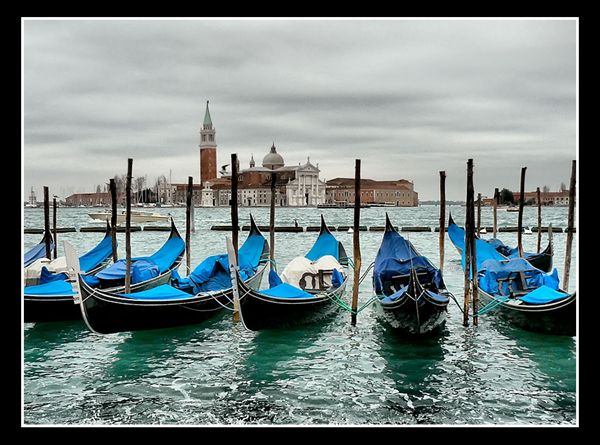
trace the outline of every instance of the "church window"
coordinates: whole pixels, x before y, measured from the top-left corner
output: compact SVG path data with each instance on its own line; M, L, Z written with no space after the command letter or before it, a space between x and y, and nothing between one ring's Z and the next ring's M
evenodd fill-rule
M213 141L213 136L211 133L209 136L209 140L212 141Z
M206 136L204 133L202 136L202 141L206 141Z

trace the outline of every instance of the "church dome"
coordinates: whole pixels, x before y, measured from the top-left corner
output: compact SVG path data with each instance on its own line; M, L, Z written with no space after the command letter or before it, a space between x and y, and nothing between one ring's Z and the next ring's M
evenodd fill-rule
M269 152L263 159L263 164L262 162L263 167L271 169L276 169L284 166L284 161L281 155L276 152L276 148L274 142Z

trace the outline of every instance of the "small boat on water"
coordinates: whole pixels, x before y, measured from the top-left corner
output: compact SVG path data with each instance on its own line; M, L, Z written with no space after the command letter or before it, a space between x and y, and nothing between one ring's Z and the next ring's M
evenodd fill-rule
M553 251L552 240L550 237L547 247L542 251L538 253L534 252L524 252L524 257L535 267L543 271L548 272L552 270L553 259ZM519 257L518 247L511 248L505 244L500 240L496 238L490 238L482 241L492 246L499 254L495 259L502 260ZM461 256L464 248L465 230L454 223L451 215L449 216L448 236Z
M78 293L72 288L76 278L68 272L67 268L63 271L51 272L52 266L58 263L67 265L63 256L51 261L43 258L33 263L25 270L25 277L36 275L35 285L25 286L23 291L24 297L24 322L63 321L81 319L81 313L79 306L75 304L74 297ZM84 275L90 275L101 271L110 263L113 251L112 246L112 240L110 236L110 227L107 222L107 230L104 237L95 247L79 258L80 272Z
M50 243L50 250L52 251L54 249L53 236L48 232L44 232L44 234L41 241L24 254L24 268L32 264L32 263L40 258L45 257L46 253L46 240L49 239Z
M525 227L523 230L523 234L532 235L533 233L531 229L532 228Z
M324 208L345 209L354 209L354 205L353 203L343 202L339 202L335 203L329 203L321 204L317 205L317 208L323 209ZM373 206L370 204L361 204L360 207L363 208L369 208Z
M497 251L494 245L475 237L478 276L479 308L480 314L488 312L498 312L515 325L527 330L553 334L574 336L576 332L576 293L571 294L559 288L558 272L555 268L550 274L535 267L528 259L518 257L508 258ZM451 240L461 255L464 271L464 230L456 225L450 217L448 232Z
M522 258L516 258L500 261L493 259L486 259L484 254L484 261L480 262L477 257L478 269L479 312L491 310L497 312L516 326L526 330L551 334L576 336L576 293L569 293L559 288L558 272L555 268L550 275L534 267L526 260Z
M338 301L346 290L348 258L343 246L330 231L321 214L321 227L316 241L306 255L294 258L279 276L274 268L269 274L269 289L257 290L252 289L242 280L232 245L228 244L229 267L234 270L233 277L234 292L239 295L239 312L241 320L246 328L254 331L295 326L314 322L325 317L338 308Z
M148 283L130 293L125 294L122 287L117 289L102 289L95 291L92 297L82 285L82 310L88 327L95 332L105 334L118 332L157 329L199 323L220 313L226 308L232 309L233 292L227 254L211 256L202 261L187 278L180 277L176 270L172 270L168 281ZM251 216L251 229L248 237L238 252L244 282L249 288L258 289L268 262L269 246Z
M164 215L154 212L138 210L131 210L131 223L162 222L168 221L171 216L169 215ZM88 214L93 220L107 221L111 221L112 215L111 211L102 211L98 212L93 212ZM117 214L117 224L125 224L126 220L126 211L124 210Z
M375 310L379 317L395 330L407 334L423 334L432 332L441 326L445 321L449 299L451 295L444 282L441 271L433 265L427 257L421 255L410 242L401 236L391 223L389 217L386 212L386 226L384 235L374 263L373 278L374 293L378 297L375 301Z
M114 314L110 309L115 298L124 293L125 287L126 264L123 258L104 270L92 275L77 274L77 280L79 287L79 300L82 315L88 327L95 332L106 333L112 324L127 322L127 312L120 314ZM172 273L180 264L184 254L185 244L171 219L171 231L168 239L153 255L141 257L135 257L131 259L131 283L130 292L134 293L153 288L170 282Z

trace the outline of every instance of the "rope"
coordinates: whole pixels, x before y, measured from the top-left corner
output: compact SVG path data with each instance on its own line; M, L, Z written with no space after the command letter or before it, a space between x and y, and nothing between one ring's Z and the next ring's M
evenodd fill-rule
M367 274L374 266L374 262L372 262L362 275L359 280L359 284L365 279Z

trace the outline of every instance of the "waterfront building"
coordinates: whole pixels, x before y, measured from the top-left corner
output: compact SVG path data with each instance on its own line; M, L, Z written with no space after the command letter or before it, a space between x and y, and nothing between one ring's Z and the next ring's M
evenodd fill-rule
M388 181L380 181L369 179L361 179L361 203L368 204L377 204L399 206L418 206L418 194L414 189L414 183L404 179ZM343 203L354 204L354 178L336 178L326 182L326 203Z

